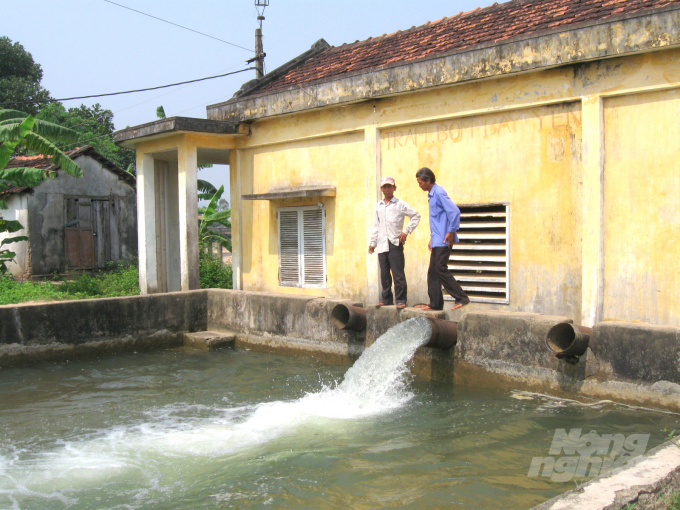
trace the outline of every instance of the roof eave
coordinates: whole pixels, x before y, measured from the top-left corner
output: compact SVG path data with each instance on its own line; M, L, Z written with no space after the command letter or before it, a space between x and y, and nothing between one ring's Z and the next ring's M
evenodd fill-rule
M134 149L138 143L167 137L182 133L194 133L215 134L235 136L244 136L239 130L239 121L227 121L181 117L169 117L140 125L126 128L113 133L114 141L118 146Z
M294 113L331 106L347 104L432 88L585 62L642 53L680 45L680 6L676 5L632 14L624 14L601 21L576 24L546 32L525 35L502 41L459 50L436 56L335 77L288 88L236 99L208 107L208 118L232 121L252 121L263 118ZM532 47L541 49L536 52L529 51Z

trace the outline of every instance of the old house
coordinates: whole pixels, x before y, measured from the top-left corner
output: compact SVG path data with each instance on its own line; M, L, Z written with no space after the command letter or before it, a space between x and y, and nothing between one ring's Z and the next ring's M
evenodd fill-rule
M680 0L512 0L402 31L332 48L321 39L303 54L258 80L247 82L231 101L207 106L207 119L169 118L117 132L117 143L137 150L139 189L140 282L143 292L197 288L196 162L229 162L230 169L235 285L237 289L355 299L370 303L378 300L377 258L366 253L381 176L395 176L399 196L425 214L428 199L415 183L414 172L423 165L433 169L440 183L462 210L461 242L456 245L449 266L473 298L468 308L564 314L586 325L610 318L680 326L680 25ZM405 244L410 305L426 299L427 217Z
M8 245L17 255L14 262L8 266L14 276L36 276L71 270L90 270L105 267L106 262L132 259L137 256L137 229L135 177L117 166L94 150L90 145L66 153L83 169L83 178L76 179L57 170L57 176L34 188L11 188L2 196L10 210L2 212L4 218L19 220L25 229L12 235L27 235L30 241ZM54 169L50 158L39 156L15 157L6 167L30 167L44 169Z

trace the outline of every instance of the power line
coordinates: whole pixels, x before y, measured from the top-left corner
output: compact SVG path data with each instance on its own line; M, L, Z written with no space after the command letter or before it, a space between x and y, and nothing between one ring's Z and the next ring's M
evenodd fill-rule
M219 41L239 48L247 51L254 52L254 50L240 46L238 45L195 30L160 18L128 7L114 2L110 0L103 0L106 2L135 12L152 18L190 31Z
M110 93L72 97L59 99L39 100L34 100L10 102L0 103L3 106L9 105L47 103L83 99L119 95L154 90L192 83L218 78L243 72L250 70L254 70L256 68L250 67L241 70L208 77L180 82L172 84L133 90Z

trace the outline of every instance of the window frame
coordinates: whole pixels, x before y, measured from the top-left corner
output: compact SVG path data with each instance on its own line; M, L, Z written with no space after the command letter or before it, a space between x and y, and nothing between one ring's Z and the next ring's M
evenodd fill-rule
M280 287L306 288L327 288L326 232L326 210L323 204L310 206L278 207L277 212L278 269L278 279ZM282 279L283 273L282 260L282 242L281 213L297 212L297 283L290 279ZM315 244L322 248L321 259L322 275L317 273L309 276L314 280L318 280L318 283L309 283L307 277L306 256L318 255L318 252L314 253L309 252L305 253L306 247L305 236L305 211L319 211L321 220L320 231L321 237L320 242L317 237Z

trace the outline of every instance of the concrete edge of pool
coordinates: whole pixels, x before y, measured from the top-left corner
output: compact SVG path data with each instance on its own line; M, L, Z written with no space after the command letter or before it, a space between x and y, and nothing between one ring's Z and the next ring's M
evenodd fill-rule
M417 316L446 319L445 312L426 312L412 308L366 306L366 331L358 332L337 329L331 322L331 311L340 303L362 307L361 303L353 301L241 291L211 289L130 297L0 306L0 368L30 365L46 361L61 362L78 358L107 356L118 352L177 347L183 345L207 349L232 346L290 354L309 355L328 363L351 363L382 334L398 323ZM468 386L502 388L539 392L567 399L607 399L634 405L680 411L680 328L621 322L597 323L592 330L589 346L581 356L569 362L559 359L546 346L546 334L557 324L573 322L568 318L530 313L472 311L464 314L458 323L458 340L454 348L445 351L422 346L413 358L412 373L426 379ZM585 508L569 493L536 508ZM679 461L666 482L655 482L660 487L670 487L680 479ZM577 489L579 494L586 488L611 475L604 475ZM591 506L587 508L621 508L616 500L603 506ZM630 485L621 494L635 493L634 486Z

